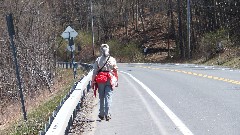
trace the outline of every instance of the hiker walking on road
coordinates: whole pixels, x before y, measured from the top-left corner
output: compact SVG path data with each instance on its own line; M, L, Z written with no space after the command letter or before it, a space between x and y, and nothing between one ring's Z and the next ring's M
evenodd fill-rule
M101 54L101 56L97 58L93 66L92 86L93 90L94 88L94 94L96 98L96 90L98 89L99 96L100 102L100 106L98 118L99 117L102 121L105 117L107 121L110 119L111 119L110 110L112 100L113 88L117 86L118 74L118 69L115 58L111 57L109 53L109 46L106 44L102 44L100 48Z

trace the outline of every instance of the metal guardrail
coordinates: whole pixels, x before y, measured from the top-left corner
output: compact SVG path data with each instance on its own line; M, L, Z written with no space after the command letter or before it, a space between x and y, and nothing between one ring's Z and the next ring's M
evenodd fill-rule
M57 62L57 67L62 68L67 68L65 69L72 68L73 68L73 66L72 62ZM81 64L82 63L76 62L75 63L77 68L79 64L80 66Z
M72 68L73 66L72 62L57 62L56 65L57 67L62 68ZM74 62L74 63L76 66L78 68L82 66L82 67L87 68L91 67L92 69L92 65L87 63Z
M85 63L75 62L75 68L81 68L85 70L90 71L91 70L93 66L91 64ZM73 68L73 66L72 62L57 62L56 65L58 68L64 68L68 69L69 68Z
M90 86L92 74L92 65L82 63L78 64L81 65L84 69L88 71L88 72L87 76L85 76L79 81L74 84L66 96L62 99L60 103L54 111L52 112L52 116L49 117L49 120L45 125L44 131L39 131L39 135L63 135L68 133L70 126L72 126L73 122L73 121L76 116L77 111L80 109L81 102L84 97L85 97L86 93L90 90L91 86Z

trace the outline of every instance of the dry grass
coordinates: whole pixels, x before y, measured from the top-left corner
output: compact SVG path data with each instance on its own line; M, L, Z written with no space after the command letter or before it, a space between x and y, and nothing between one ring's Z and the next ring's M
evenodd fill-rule
M59 104L59 103L63 96L65 96L66 92L68 92L71 86L73 85L74 81L71 69L62 69L58 71L59 76L55 79L54 84L51 89L52 93L51 94L48 90L44 90L35 97L33 98L26 98L25 100L26 104L26 108L28 116L28 121L23 123L22 118L22 113L20 101L15 103L8 104L8 105L3 108L7 109L0 115L0 119L2 124L0 126L0 134L10 133L13 134L22 134L18 132L17 131L23 130L20 128L27 128L27 131L24 131L25 129L22 131L28 133L31 132L31 133L38 132L37 130L41 129L43 125L43 121L47 121L47 119L50 113L54 110L56 106L55 104ZM77 78L81 78L79 77L82 76L82 71L78 71L78 75ZM38 120L39 118L44 120ZM35 130L36 131L31 131L31 130Z
M239 70L240 66L240 56L238 52L239 52L239 48L234 47L236 48L232 48L224 49L226 50L222 53L216 54L213 58L206 60L206 58L204 57L199 58L194 60L188 61L188 63L201 64L214 66L213 65L228 67L231 68L238 68Z

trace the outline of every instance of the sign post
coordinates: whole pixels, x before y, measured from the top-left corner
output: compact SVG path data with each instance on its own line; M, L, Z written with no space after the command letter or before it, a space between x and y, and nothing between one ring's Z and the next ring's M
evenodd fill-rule
M22 89L21 80L19 70L17 59L17 55L16 50L14 43L14 40L13 39L15 34L13 22L12 14L10 14L6 16L8 31L10 39L10 42L13 53L15 66L16 70L16 74L19 88L19 92L21 100L23 115L25 121L27 121L27 116L24 103L24 99Z
M74 61L74 55L73 51L75 50L74 41L74 39L78 34L76 31L69 26L68 26L64 32L63 32L61 36L65 39L67 39L69 43L69 46L66 48L71 52L71 56L72 60L71 61L73 70L74 78L75 80L76 76L76 65Z

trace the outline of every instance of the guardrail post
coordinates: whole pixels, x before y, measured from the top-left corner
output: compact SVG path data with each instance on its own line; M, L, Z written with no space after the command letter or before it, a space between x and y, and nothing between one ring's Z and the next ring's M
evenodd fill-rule
M60 109L60 105L58 105L57 108L57 113Z
M65 131L65 135L67 135L70 129L70 125L71 126L73 122L72 115L71 116L69 120L68 125Z
M45 135L45 132L41 131L39 131L39 135Z
M84 88L83 93L83 99L86 95L86 92Z
M52 113L52 116L55 117L57 113L56 114L56 110L55 109Z
M89 82L87 86L87 92L89 92L91 88L90 81Z
M53 121L53 116L50 116L49 119L49 125L51 125Z
M62 103L60 101L58 108L60 109L62 105Z
M47 132L48 130L48 128L49 124L47 122L45 125L45 128L44 132Z
M73 114L73 119L75 119L77 114L77 112L75 108Z
M76 109L79 110L81 105L81 104L80 100L77 105Z

